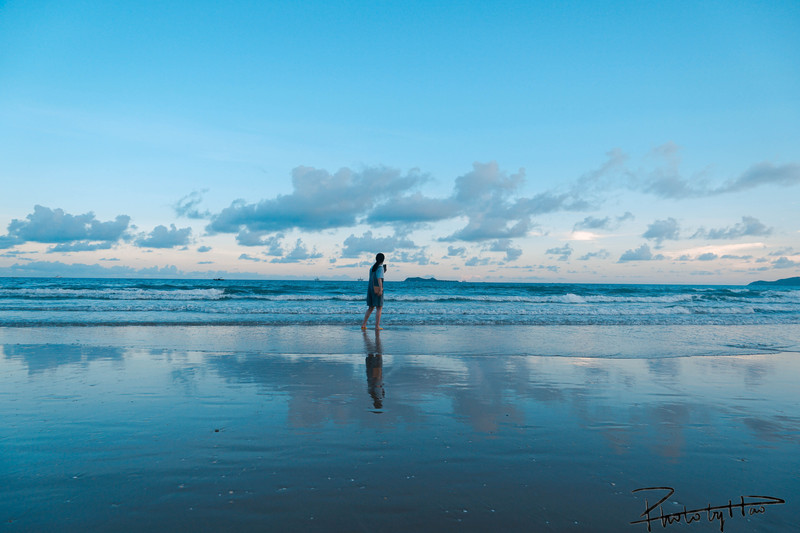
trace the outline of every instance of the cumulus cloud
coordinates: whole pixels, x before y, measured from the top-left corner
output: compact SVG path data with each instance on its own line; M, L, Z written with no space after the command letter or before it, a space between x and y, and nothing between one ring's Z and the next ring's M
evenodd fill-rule
M702 228L695 233L692 238L721 239L736 239L745 236L766 236L772 234L772 229L760 222L757 218L748 216L743 216L741 222L731 227L706 230Z
M446 198L432 198L423 196L420 192L390 199L378 205L369 213L367 220L371 223L386 223L412 225L462 217L467 219L466 225L452 234L439 240L447 242L456 241L476 242L523 237L535 226L531 219L534 216L564 210L579 210L587 208L589 204L581 199L577 191L565 192L546 191L529 198L516 198L517 194L525 179L524 169L510 174L501 170L496 162L482 163L475 162L472 171L456 178L452 194Z
M423 266L433 264L423 249L415 252L403 251L392 254L391 258L392 262L403 263L412 263Z
M0 248L9 248L27 242L50 243L60 247L59 251L83 251L109 248L125 237L130 223L130 217L126 215L119 215L112 221L100 222L92 212L80 215L72 215L58 208L52 209L36 204L33 212L24 219L13 219L8 226L8 234L0 237Z
M197 248L197 252L202 253L206 253L212 250L212 248L204 245Z
M642 236L647 239L656 241L656 248L660 247L664 240L679 240L679 223L672 217L664 220L657 220L648 226L647 230Z
M590 252L578 258L578 260L587 261L593 259L607 259L610 255L608 251L604 249L602 249L596 252Z
M238 233L243 229L253 232L279 232L294 229L314 231L355 225L361 217L368 213L378 202L398 197L403 193L424 182L427 178L416 170L402 176L399 171L382 167L369 168L359 172L344 168L333 174L321 169L298 167L292 173L293 193L251 204L238 200L213 217L207 229L212 233Z
M613 230L618 228L622 222L635 218L633 214L629 212L627 212L620 216L614 217L607 216L603 218L588 216L573 226L573 231L586 230Z
M466 247L460 247L448 246L447 256L452 257L465 257L466 253Z
M535 226L532 217L558 211L580 211L591 206L583 197L581 187L574 186L566 191L545 191L530 197L517 197L525 178L524 169L512 174L502 171L495 162L483 163L475 162L471 171L456 178L451 195L443 198L425 196L414 189L427 181L428 177L415 169L405 174L383 167L369 168L359 172L344 168L333 174L321 169L298 167L292 173L293 193L253 203L237 200L211 218L207 230L211 233L235 233L239 244L247 246L262 246L269 235L290 230L318 231L353 226L364 222L374 225L393 225L396 231L407 231L409 227L458 218L466 219L465 226L438 240L446 242L458 241L479 242L512 239L526 236ZM181 199L176 208L181 214L202 216L197 210L202 194L195 192ZM604 167L582 179L588 183L617 165L625 158L617 153ZM352 246L346 246L346 256L357 254L357 243L351 240ZM517 253L512 250L509 259Z
M180 217L184 217L192 219L202 219L209 218L212 214L207 210L200 211L198 207L202 202L203 196L209 189L204 189L200 191L194 191L178 200L173 206L175 213Z
M571 255L573 251L572 246L568 243L563 246L551 248L546 251L546 254L550 255L554 255L558 256L558 261L567 261Z
M800 262L794 261L786 257L781 257L772 263L773 268L779 269L788 268L800 267Z
M24 241L16 237L8 235L0 236L0 249L6 249L11 248L19 244L25 243Z
M56 244L48 249L46 253L72 252L91 251L109 249L116 243L105 241L107 242L76 241L76 242Z
M266 255L275 256L283 256L283 251L281 242L284 237L283 233L274 234L270 235L265 232L252 232L244 228L236 235L236 241L241 245L253 247L256 246L267 247Z
M700 254L697 258L697 260L702 261L709 261L714 260L718 258L718 255L714 253L710 252L705 252L707 253Z
M460 215L468 218L466 227L441 240L448 241L460 240L467 241L479 241L520 237L524 236L532 226L529 214L520 209L519 200L512 202L511 197L524 181L524 170L509 175L501 171L495 161L485 164L475 162L472 171L456 178L452 199L460 206Z
M458 216L461 211L460 205L452 198L439 199L426 197L417 192L411 195L396 198L375 208L367 217L367 221L372 224L379 224L400 223L412 225L449 219Z
M239 260L243 260L255 262L261 262L265 260L255 257L245 253L242 253L238 258Z
M486 266L490 264L490 258L481 258L474 256L465 262L465 266Z
M317 253L315 248L310 253L305 245L300 238L296 240L295 247L283 256L279 258L272 259L270 263L296 263L323 257L321 253Z
M360 238L352 234L344 240L344 247L342 253L343 257L353 258L365 253L373 255L379 252L387 253L392 252L398 249L410 249L417 248L414 242L406 238L397 236L385 237L374 237L371 231L367 231Z
M654 256L647 244L642 244L638 249L632 250L628 250L622 254L618 261L619 262L640 261L659 260L663 259L663 255L659 254Z
M191 238L191 228L189 227L179 229L172 223L169 228L162 225L156 226L150 233L139 237L135 242L136 246L146 248L171 248L189 245Z
M512 262L518 259L522 254L522 249L512 246L512 241L508 239L502 239L492 242L487 250L497 252L503 252L506 254L505 261Z

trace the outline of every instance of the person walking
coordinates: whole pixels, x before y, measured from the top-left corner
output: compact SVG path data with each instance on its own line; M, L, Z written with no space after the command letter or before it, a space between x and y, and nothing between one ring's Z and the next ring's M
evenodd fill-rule
M386 270L384 263L385 257L383 253L377 253L374 265L370 269L368 288L366 301L368 308L365 314L361 327L362 330L366 329L368 319L373 310L377 308L375 320L375 330L381 330L380 323L384 298L383 297L383 289L384 273Z

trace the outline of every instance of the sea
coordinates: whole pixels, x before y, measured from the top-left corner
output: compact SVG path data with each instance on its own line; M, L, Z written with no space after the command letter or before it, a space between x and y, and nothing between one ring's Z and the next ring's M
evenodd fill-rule
M741 326L756 325L797 326L800 322L800 288L768 286L515 283L485 283L434 281L387 281L382 326L469 326L648 325ZM279 281L273 280L0 278L0 327L83 326L181 326L348 325L359 324L365 311L366 281Z

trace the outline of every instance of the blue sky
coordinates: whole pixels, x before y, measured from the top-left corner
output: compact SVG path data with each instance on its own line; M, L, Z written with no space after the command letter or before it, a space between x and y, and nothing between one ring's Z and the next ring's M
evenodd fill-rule
M120 275L359 279L377 251L384 252L396 278L416 275L468 280L615 282L740 283L800 275L800 11L798 2L102 2L0 1L0 275Z

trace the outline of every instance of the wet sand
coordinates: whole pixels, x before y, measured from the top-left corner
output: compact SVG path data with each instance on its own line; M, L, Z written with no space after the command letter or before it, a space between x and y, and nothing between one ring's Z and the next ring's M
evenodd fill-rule
M647 531L647 523L632 524L667 491L632 492L644 487L672 487L675 491L650 517L729 504L720 517L709 511L679 515L681 523L650 522L652 531L789 531L798 529L800 482L800 353L780 350L793 342L767 330L754 335L777 339L773 346L750 342L746 329L672 329L654 328L411 328L363 333L356 328L277 327L273 328L0 328L0 401L2 405L0 447L0 519L6 531L487 531ZM752 494L785 500L756 500Z

